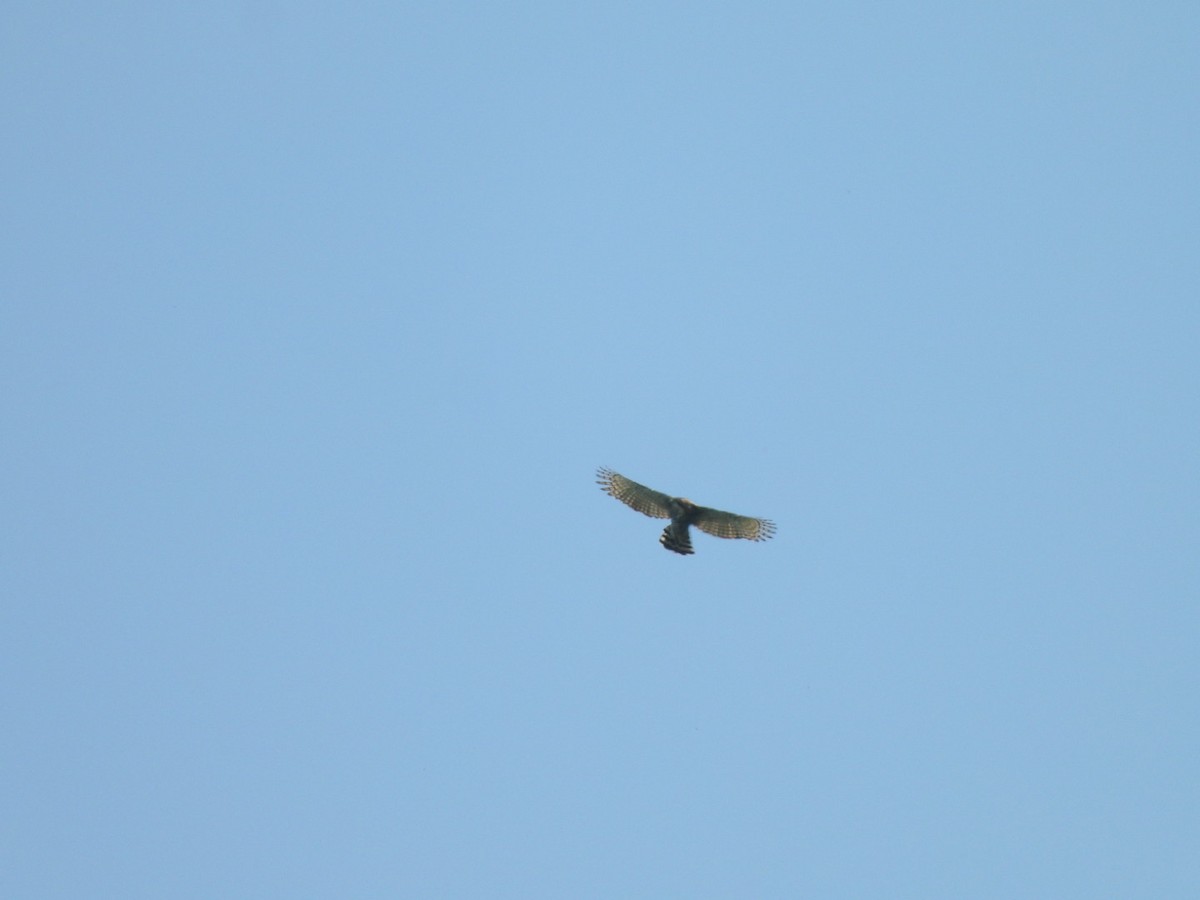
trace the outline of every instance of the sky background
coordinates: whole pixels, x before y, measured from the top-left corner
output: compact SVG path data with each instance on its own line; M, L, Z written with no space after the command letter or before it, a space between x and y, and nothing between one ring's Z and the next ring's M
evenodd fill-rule
M1190 898L1200 895L1200 12L1194 3L256 3L13 4L0 27L3 194L0 241L0 894L7 897L651 897ZM593 481L601 464L665 492L778 522L778 537L763 545L696 535L693 558L663 552L661 526L603 495Z

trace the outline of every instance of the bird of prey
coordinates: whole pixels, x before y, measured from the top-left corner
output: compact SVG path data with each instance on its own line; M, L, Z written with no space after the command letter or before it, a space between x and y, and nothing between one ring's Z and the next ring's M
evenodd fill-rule
M637 511L654 518L667 518L671 520L660 537L660 543L667 549L682 555L694 554L688 527L694 525L706 533L723 538L738 538L760 541L770 539L775 533L775 524L768 520L744 516L700 506L685 498L669 496L639 484L607 468L597 469L597 482L604 491Z

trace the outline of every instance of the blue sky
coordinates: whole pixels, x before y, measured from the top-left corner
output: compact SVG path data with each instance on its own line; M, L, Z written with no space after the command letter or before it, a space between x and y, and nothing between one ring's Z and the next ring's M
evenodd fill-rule
M16 897L1194 897L1200 888L1200 613L1200 263L1200 15L1192 4L405 3L333 5L253 3L35 5L9 10L0 37L0 91L4 112L0 335L2 442L0 894ZM593 483L597 465L698 502L775 519L779 536L763 545L697 536L694 558L663 552L657 523L605 497Z

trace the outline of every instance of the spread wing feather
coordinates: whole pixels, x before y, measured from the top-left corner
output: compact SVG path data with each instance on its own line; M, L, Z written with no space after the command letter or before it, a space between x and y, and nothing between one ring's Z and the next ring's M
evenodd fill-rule
M597 482L604 491L639 512L651 517L660 518L671 518L677 511L677 506L668 495L653 490L629 479L607 468L600 468L597 472Z
M697 507L693 523L703 531L711 535L723 538L738 538L759 541L770 539L774 535L776 526L769 520L743 516L727 512L704 507Z

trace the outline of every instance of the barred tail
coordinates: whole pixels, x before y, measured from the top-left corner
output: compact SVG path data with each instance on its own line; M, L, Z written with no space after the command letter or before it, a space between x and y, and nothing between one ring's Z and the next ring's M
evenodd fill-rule
M660 542L666 549L682 555L690 555L694 553L691 542L688 524L677 524L673 522L665 528L660 538Z

